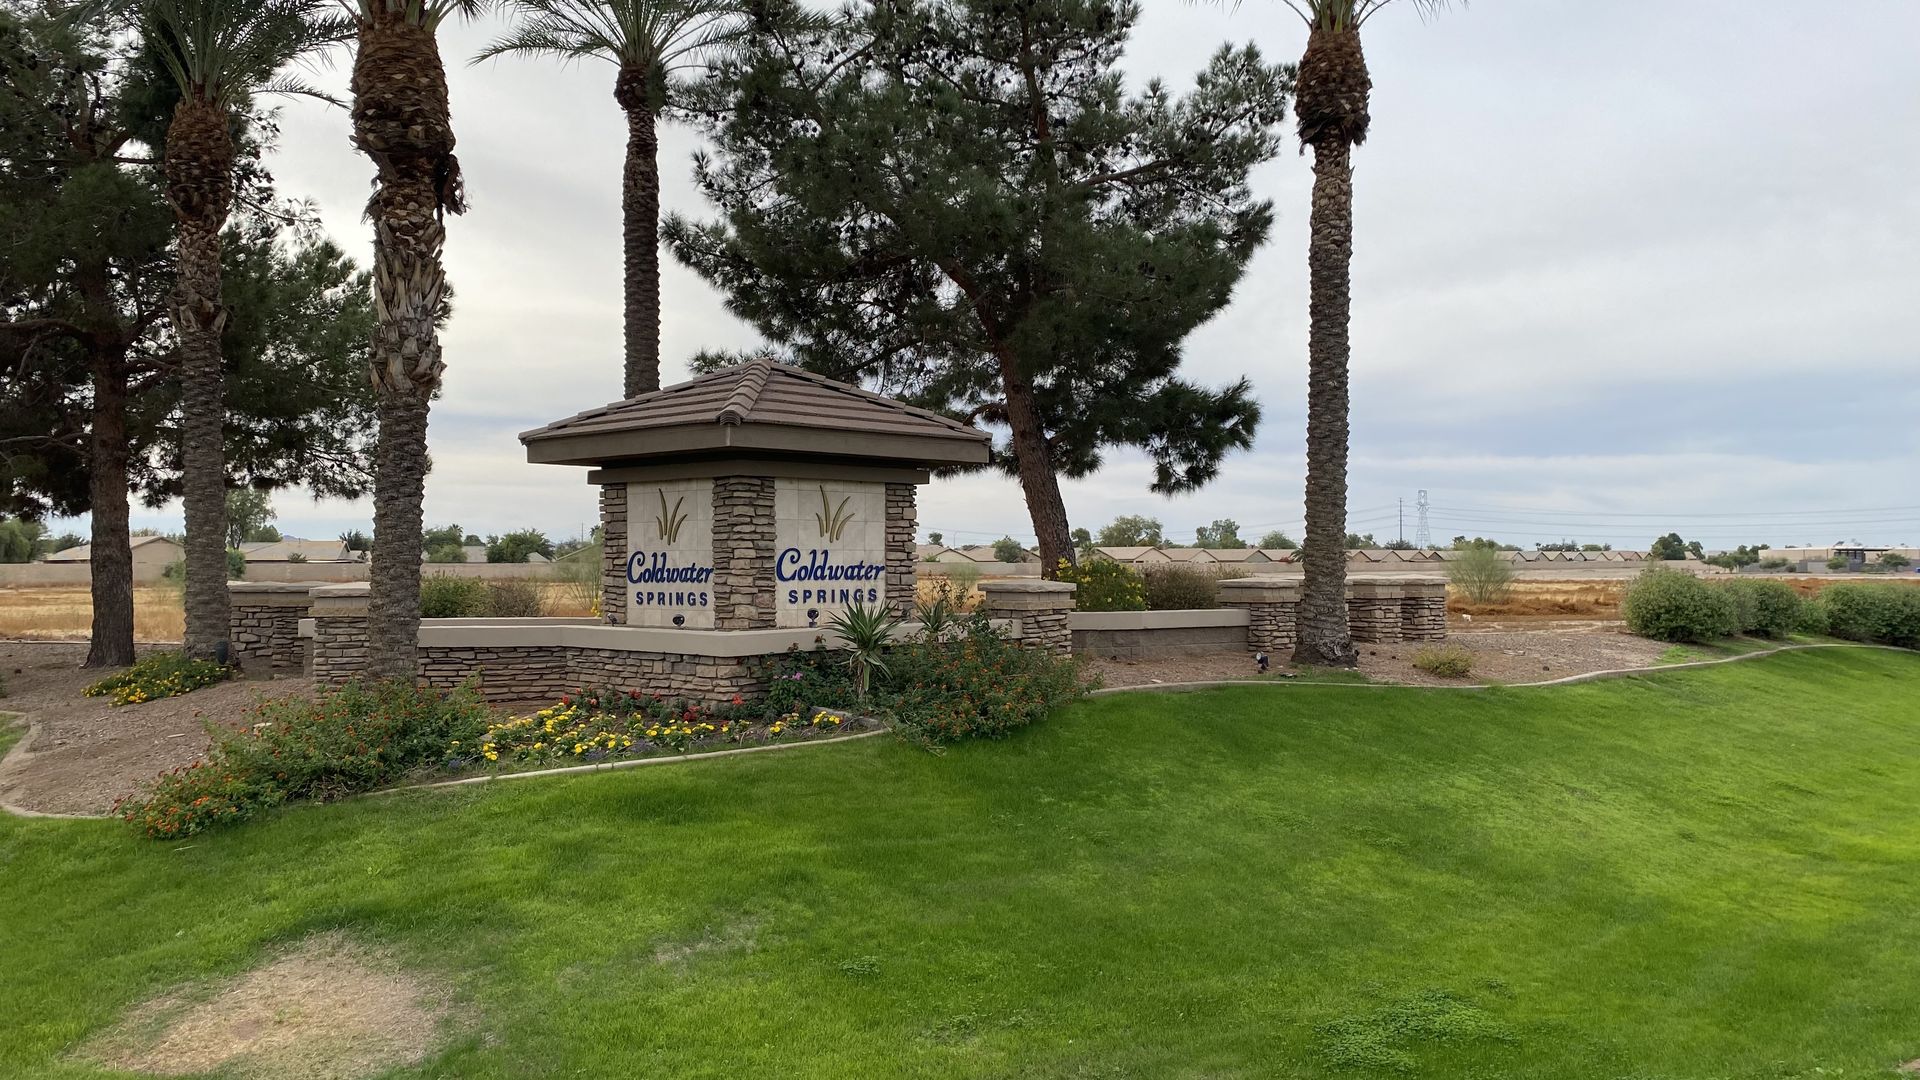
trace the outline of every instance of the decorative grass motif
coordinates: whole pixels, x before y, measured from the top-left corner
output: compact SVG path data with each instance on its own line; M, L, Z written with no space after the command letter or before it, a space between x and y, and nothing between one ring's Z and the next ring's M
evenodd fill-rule
M840 540L845 529L853 521L853 514L847 511L847 505L851 496L843 497L837 507L831 506L828 496L823 485L819 488L822 510L815 515L822 538L836 542Z
M656 523L665 542L669 545L675 544L689 515L680 512L686 497L678 498L671 509L667 507L664 491L657 491L661 509L660 513L656 518Z

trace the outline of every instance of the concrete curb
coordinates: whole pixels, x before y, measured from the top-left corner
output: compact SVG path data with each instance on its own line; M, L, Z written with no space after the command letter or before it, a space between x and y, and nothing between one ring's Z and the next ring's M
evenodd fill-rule
M1645 667L1612 669L1578 674L1540 682L1489 684L1422 685L1396 683L1302 682L1278 679L1229 679L1104 688L1092 691L1089 697L1144 692L1184 692L1216 688L1252 686L1301 688L1312 687L1334 687L1350 689L1401 689L1447 691L1486 691L1503 689L1548 687L1706 668L1794 651L1820 649L1867 649L1913 654L1914 650L1885 645L1865 643L1812 643L1781 646L1718 659Z
M813 740L662 757L631 759L549 769L498 773L389 788L363 793L355 797L370 798L402 792L475 785L493 782L552 776L577 775L675 763L687 763L757 753L798 749L864 739L890 733L892 729L884 727L876 730Z

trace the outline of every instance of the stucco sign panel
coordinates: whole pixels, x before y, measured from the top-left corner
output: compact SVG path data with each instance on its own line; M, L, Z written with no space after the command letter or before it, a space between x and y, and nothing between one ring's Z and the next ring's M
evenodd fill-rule
M825 625L829 618L859 602L871 608L884 602L886 587L886 500L884 483L780 478L775 483L775 626L798 627Z
M626 569L628 596L626 623L631 626L706 629L715 627L712 483L709 479L631 484L628 489L629 554Z

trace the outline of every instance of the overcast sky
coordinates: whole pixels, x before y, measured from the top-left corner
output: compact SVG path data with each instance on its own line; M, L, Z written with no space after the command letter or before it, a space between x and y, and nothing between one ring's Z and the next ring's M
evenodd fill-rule
M1352 527L1390 540L1402 498L1411 540L1416 490L1429 491L1434 540L1482 532L1525 544L1564 537L1638 547L1668 528L1721 544L1920 540L1920 62L1920 3L1904 0L1811 4L1772 0L1478 0L1426 22L1399 4L1366 28L1374 84L1372 137L1357 154L1353 329ZM625 134L606 63L464 62L498 27L482 24L445 29L453 117L473 211L450 221L447 262L458 305L445 337L446 391L433 412L426 518L484 533L533 526L564 537L592 522L596 502L581 469L526 465L515 433L618 397L621 358L619 181ZM1257 173L1256 188L1277 205L1278 224L1228 309L1189 339L1186 372L1209 382L1251 377L1267 413L1254 451L1234 456L1211 488L1171 501L1148 493L1149 469L1137 455L1115 454L1100 476L1066 486L1072 523L1095 528L1119 513L1152 514L1179 540L1213 518L1235 518L1249 537L1274 527L1299 536L1303 481L1308 163L1291 149ZM1154 75L1183 88L1221 42L1253 40L1273 58L1298 58L1304 30L1275 0L1246 0L1237 9L1150 0L1124 67L1136 84ZM371 166L350 148L346 113L303 102L284 106L284 143L272 167L284 193L316 198L331 235L371 260L363 208ZM921 494L921 525L955 543L1032 535L1018 485L996 475L937 481ZM757 340L692 273L663 258L664 381L679 381L697 349L751 346ZM276 498L284 532L324 537L370 521L370 503L318 503L292 491ZM707 213L689 178L694 136L676 127L662 132L663 205L671 211ZM135 516L135 524L178 528L178 508ZM345 67L319 76L344 88Z

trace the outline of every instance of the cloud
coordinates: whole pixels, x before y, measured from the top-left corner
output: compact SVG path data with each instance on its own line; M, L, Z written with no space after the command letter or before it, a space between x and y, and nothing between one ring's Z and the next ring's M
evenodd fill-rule
M1889 480L1920 468L1911 419L1920 403L1920 185L1920 68L1910 62L1920 6L1484 0L1426 22L1393 8L1368 26L1376 122L1357 157L1352 508L1360 532L1397 528L1392 508L1425 487L1437 506L1516 508L1634 540L1648 512L1689 533L1780 542L1831 539L1782 520L1840 527L1844 516L1799 514L1918 501ZM457 131L474 210L449 224L448 263L458 309L446 336L447 392L435 410L428 516L487 532L532 525L567 533L595 513L581 470L526 465L514 433L617 397L621 351L619 177L625 134L606 65L504 60L470 68L461 62L495 31L491 24L443 30ZM1124 452L1099 476L1065 485L1073 522L1093 528L1119 513L1154 513L1177 538L1218 517L1298 528L1304 457L1306 229L1311 162L1289 150L1257 175L1280 220L1230 307L1188 342L1189 372L1215 382L1250 375L1268 411L1258 443L1205 492L1169 501L1148 494L1145 461ZM1156 75L1181 88L1222 41L1253 39L1276 58L1298 54L1300 26L1278 3L1222 8L1154 0L1125 62L1134 84ZM284 148L273 166L284 190L317 198L331 233L366 257L367 162L348 147L346 114L301 103L286 106ZM922 492L921 525L967 540L1032 533L1016 483L994 474L939 481ZM669 381L700 347L745 348L757 340L698 279L663 262L664 353ZM687 176L695 138L671 125L661 131L663 202L669 210L706 214ZM366 504L313 504L282 496L283 523L321 536L368 520ZM1436 533L1499 531L1517 542L1554 538L1523 517L1435 517ZM1857 530L1885 540L1920 536L1902 521L1867 522Z

